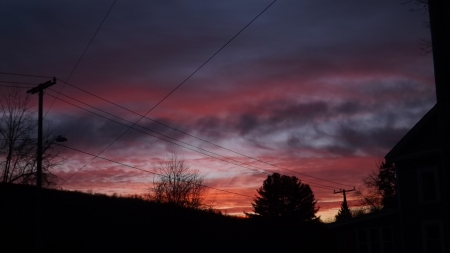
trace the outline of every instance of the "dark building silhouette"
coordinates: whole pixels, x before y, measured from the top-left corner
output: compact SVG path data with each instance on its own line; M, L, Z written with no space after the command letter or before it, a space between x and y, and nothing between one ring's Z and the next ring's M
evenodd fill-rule
M449 179L444 177L441 155L440 141L442 135L439 126L439 118L438 107L434 106L397 144L385 157L387 161L395 162L397 170L397 191L398 209L400 221L400 228L402 240L402 252L446 252L445 237L444 230L449 230L444 224L449 215L445 211L445 205L449 203L449 198L443 194L443 186L450 181Z
M449 237L450 230L449 225L450 214L447 210L450 203L450 195L446 194L446 188L450 181L449 174L442 158L445 154L441 148L441 139L443 135L439 123L439 111L436 104L393 148L385 157L386 161L395 163L397 178L396 188L397 198L397 204L390 208L386 207L378 212L330 224L330 229L335 236L337 252L413 252L436 253L450 252Z
M444 186L450 182L450 178L443 173L440 144L441 138L441 132L439 126L439 115L437 106L434 106L392 149L385 157L386 161L395 163L397 176L396 190L397 194L397 205L393 208L385 208L378 212L331 224L330 229L335 235L337 252L416 252L435 253L448 252L448 225L449 213L446 212L446 206L450 201L449 196L444 195Z

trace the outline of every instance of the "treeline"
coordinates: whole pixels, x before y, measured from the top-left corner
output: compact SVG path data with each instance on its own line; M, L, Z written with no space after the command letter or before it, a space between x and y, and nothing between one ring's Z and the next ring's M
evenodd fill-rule
M192 251L261 251L266 252L272 250L279 252L331 252L326 226L318 222L303 223L298 221L270 219L245 219L223 215L212 211L196 210L147 201L137 198L108 196L67 191L43 189L43 212L41 232L42 240L42 252L138 252L161 251L181 252ZM36 208L36 196L35 187L0 183L0 252L33 252L35 240Z

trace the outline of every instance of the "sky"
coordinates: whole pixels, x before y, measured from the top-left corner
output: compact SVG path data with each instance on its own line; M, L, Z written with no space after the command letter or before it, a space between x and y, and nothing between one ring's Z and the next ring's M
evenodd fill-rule
M252 198L268 174L275 172L296 177L310 185L320 207L318 214L326 221L336 214L342 200L342 195L332 193L334 189L361 187L363 177L377 168L377 164L402 137L436 102L435 95L432 56L421 50L420 42L431 37L425 25L429 15L414 4L399 0L362 1L302 0L278 0L245 29L238 33L270 4L273 0L219 1L118 1L113 5L113 1L5 1L0 3L0 72L38 75L58 78L57 84L47 90L44 99L45 123L57 135L62 134L69 140L64 144L73 149L62 148L66 162L51 171L64 179L71 179L62 185L63 189L123 194L141 194L147 192L155 177L150 173L136 169L151 171L175 148L183 155L189 165L204 175L207 186L229 192L210 189L208 197L223 213L236 214L251 211ZM0 80L36 84L48 81L48 77L40 78L0 74ZM93 157L101 152L102 157L134 167L130 167ZM138 120L134 130L128 128ZM181 83L179 88L162 100Z

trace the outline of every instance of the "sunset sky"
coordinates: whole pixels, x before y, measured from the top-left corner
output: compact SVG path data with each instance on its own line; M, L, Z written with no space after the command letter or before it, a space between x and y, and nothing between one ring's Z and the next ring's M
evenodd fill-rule
M166 157L175 146L191 166L205 175L207 186L253 197L268 173L276 172L297 177L311 186L321 208L318 214L326 219L336 214L342 199L333 189L360 187L362 178L375 168L384 156L419 119L436 103L431 54L421 51L420 40L429 40L430 34L424 23L429 19L426 10L410 11L418 7L403 0L358 1L306 0L278 0L189 79L184 81L272 2L272 0L194 1L117 1L82 58L80 59L114 1L6 1L0 3L0 72L29 74L56 77L69 83L57 82L44 98L45 122L53 127L55 135L63 134L68 140L66 146L96 155L118 139L100 156L145 170L154 171L154 165ZM64 179L71 178L63 185L64 189L124 194L145 193L153 180L152 174L97 158L72 177L70 177L93 157L70 149L63 149L67 160L65 164L51 171ZM251 210L251 198L210 189L209 196L218 208L234 215ZM50 79L0 74L0 80L38 84ZM155 108L151 109L182 82L180 87ZM115 123L78 107L84 108L121 123ZM132 129L123 134L138 119L137 131ZM232 164L212 158L220 155L222 160L233 159ZM119 108L107 100L128 109ZM162 137L151 130L172 138ZM150 136L156 135L171 142ZM240 160L244 167L235 165ZM147 118L140 118L149 111Z

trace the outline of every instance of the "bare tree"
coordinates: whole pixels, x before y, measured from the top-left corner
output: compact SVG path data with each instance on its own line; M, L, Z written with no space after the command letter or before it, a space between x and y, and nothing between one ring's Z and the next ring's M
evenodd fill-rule
M395 164L384 161L378 164L378 171L373 171L363 178L364 189L360 189L355 193L359 198L359 204L365 208L368 212L381 210L383 208L389 208L397 206L396 199L396 169Z
M361 207L353 211L357 212L358 214L375 212L380 210L383 208L382 201L382 196L372 188L365 188L363 189L358 189L358 190L354 192L358 199L358 205Z
M36 180L36 176L37 120L34 116L36 113L32 104L30 96L22 89L18 88L3 88L0 91L0 181L4 183L31 184L35 184ZM64 159L60 155L60 151L53 146L53 138L50 137L50 128L47 129L44 135L43 148L43 165L42 182L44 187L49 187L57 185L57 177L48 170L53 167L61 163Z
M413 3L415 6L415 8L412 8L411 11L428 11L428 0L409 0L403 3ZM425 39L423 38L419 40L419 45L421 50L426 54L432 53L433 49L431 39ZM424 27L428 29L430 29L430 22L428 21L424 23Z
M210 208L212 207L206 203L206 197L209 189L204 184L204 176L200 174L198 170L192 170L186 162L185 157L184 159L176 149L167 156L165 160L159 163L155 168L158 174L154 180L152 189L150 187L150 198L158 202L165 203L171 203L179 206L197 209Z

